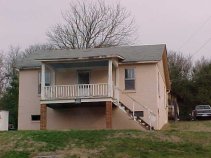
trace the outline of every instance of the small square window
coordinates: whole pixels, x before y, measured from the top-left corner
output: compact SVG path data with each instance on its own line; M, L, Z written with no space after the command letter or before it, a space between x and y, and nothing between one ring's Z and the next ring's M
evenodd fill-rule
M40 121L40 115L31 115L31 120L34 121Z

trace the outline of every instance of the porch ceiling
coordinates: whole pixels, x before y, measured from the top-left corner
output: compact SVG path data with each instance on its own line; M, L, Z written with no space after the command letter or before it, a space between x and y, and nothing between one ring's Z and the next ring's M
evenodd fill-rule
M85 68L90 67L104 67L108 66L108 61L106 60L103 60L99 61L95 61L83 62L85 61L81 62L82 61L78 62L70 62L54 63L50 63L48 64L54 68L54 69L65 68L78 68L87 67Z
M48 107L54 109L67 109L72 108L83 107L90 108L94 107L105 106L105 102L101 101L103 102L86 102L78 104L74 103L63 103L51 104L47 104Z

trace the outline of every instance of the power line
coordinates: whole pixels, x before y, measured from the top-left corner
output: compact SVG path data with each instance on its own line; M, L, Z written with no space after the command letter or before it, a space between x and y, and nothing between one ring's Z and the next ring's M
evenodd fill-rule
M211 40L211 38L210 38L202 44L197 51L196 51L190 56L192 57L198 53L199 53L199 51L207 45Z
M191 41L194 36L206 25L211 18L211 16L210 16L202 23L203 24L199 26L197 30L192 33L189 37L190 38L186 38L188 39L184 42L183 41L183 45L182 43L178 50L180 51L189 41Z

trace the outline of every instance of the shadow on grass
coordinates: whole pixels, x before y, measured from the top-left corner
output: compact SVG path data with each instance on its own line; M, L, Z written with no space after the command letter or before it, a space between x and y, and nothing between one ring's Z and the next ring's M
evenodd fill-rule
M18 151L9 151L5 153L0 157L3 158L29 158L29 156L30 154L26 152Z

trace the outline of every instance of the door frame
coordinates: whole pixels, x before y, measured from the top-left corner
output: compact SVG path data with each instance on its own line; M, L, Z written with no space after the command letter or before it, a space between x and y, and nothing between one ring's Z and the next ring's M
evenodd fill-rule
M89 75L89 83L90 85L91 77L91 71L89 70L77 70L77 84L79 84L79 73L83 72L87 72Z

